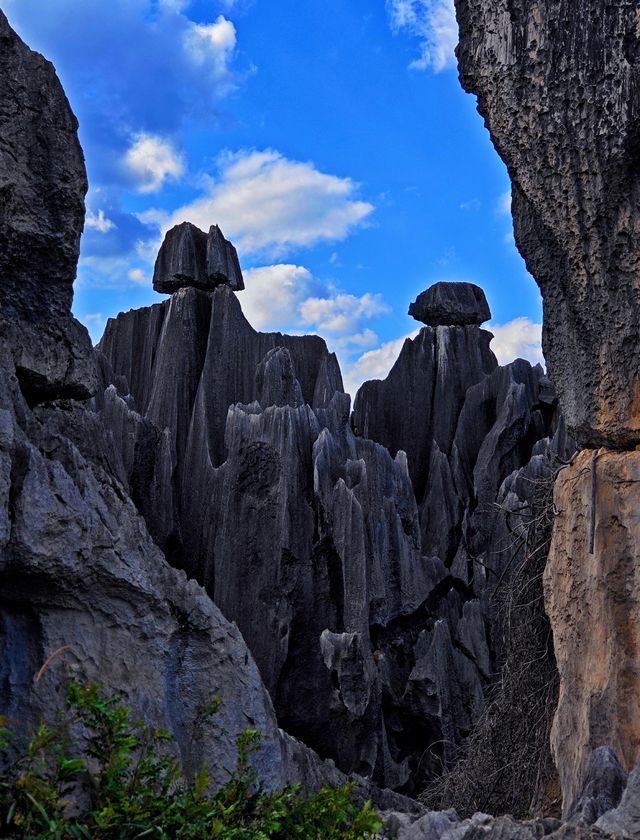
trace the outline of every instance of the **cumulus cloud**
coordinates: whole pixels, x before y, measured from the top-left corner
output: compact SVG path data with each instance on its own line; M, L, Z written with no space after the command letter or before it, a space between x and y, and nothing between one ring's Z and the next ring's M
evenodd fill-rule
M358 389L364 381L372 379L385 379L397 359L406 340L413 338L418 334L419 328L407 335L386 342L374 349L368 351L363 354L353 363L344 365L343 376L346 390L355 400L355 395Z
M187 219L205 230L213 223L219 224L227 236L232 238L242 256L261 254L271 257L279 257L300 247L310 247L319 242L342 240L357 226L362 224L374 210L373 205L357 197L358 186L352 180L321 172L311 163L291 160L274 150L245 150L235 153L226 153L218 159L218 177L205 182L205 194L174 212L166 225L166 229Z
M495 336L491 343L491 347L501 365L507 364L518 358L528 359L532 364L541 363L544 367L545 363L541 345L542 327L541 323L535 323L526 317L519 317L502 325L489 323L487 327Z
M278 264L244 270L245 291L238 297L245 315L253 327L258 330L282 331L298 327L300 323L299 308L301 304L312 292L316 285L312 274L306 267L290 264Z
M293 264L281 263L244 270L245 290L239 297L244 314L255 329L300 332L316 331L322 335L335 347L343 348L368 346L377 340L376 334L366 325L370 320L390 310L380 295L368 293L358 296L342 292L331 285L318 280L307 268Z
M309 324L315 324L320 331L333 334L348 334L356 331L357 325L361 320L371 318L391 311L379 294L366 293L359 297L345 293L323 298L319 297L309 298L303 301L300 307L300 314L304 323ZM362 344L362 334L355 339L356 344Z
M116 227L115 223L110 219L106 218L104 210L100 209L97 214L94 213L89 210L86 215L85 222L86 227L94 229L100 233L105 234Z
M55 0L55 14L43 13L42 0L19 0L11 5L12 23L29 44L53 60L80 122L91 183L119 183L122 175L121 159L135 133L167 136L179 131L187 118L207 122L217 120L219 102L249 72L238 69L235 26L221 15L212 23L195 22L187 16L191 4L173 0Z
M184 37L185 47L192 60L198 67L203 68L222 84L231 82L230 63L236 47L237 41L236 29L231 21L220 15L213 24L193 24L187 28Z
M456 65L455 50L458 40L458 28L455 13L454 0L387 0L387 7L393 32L406 31L419 39L420 56L410 64L410 68L418 70L433 69L436 73Z
M178 180L184 172L185 167L183 158L174 148L170 142L158 136L142 133L137 135L124 157L125 166L131 174L136 183L137 190L142 193L151 193L158 192L168 180Z

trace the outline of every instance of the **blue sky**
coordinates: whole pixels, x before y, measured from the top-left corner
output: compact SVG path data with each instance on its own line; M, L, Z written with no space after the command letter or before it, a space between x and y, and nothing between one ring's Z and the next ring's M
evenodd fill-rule
M255 328L320 333L339 354L349 390L363 379L385 375L403 342L419 325L405 313L418 292L439 280L469 280L484 287L493 313L494 348L503 363L519 355L539 360L540 296L513 243L508 177L475 110L475 100L459 88L453 53L457 33L450 0L108 0L4 0L3 7L20 36L54 62L79 121L90 181L87 218L73 309L97 341L109 316L162 299L151 288L152 265L164 230L185 218L204 227L216 222L238 248L247 287L238 297Z

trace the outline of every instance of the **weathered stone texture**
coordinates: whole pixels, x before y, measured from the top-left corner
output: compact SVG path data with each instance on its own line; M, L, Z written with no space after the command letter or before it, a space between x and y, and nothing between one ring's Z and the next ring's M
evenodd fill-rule
M440 282L433 285L421 293L414 302L410 304L408 314L421 322L430 326L451 326L480 325L491 318L491 313L483 290L474 284L463 282Z
M0 333L13 348L17 375L28 398L35 402L60 396L87 398L96 388L95 372L88 333L70 314L80 239L84 223L84 198L87 188L84 160L77 136L78 125L52 65L40 55L30 50L11 29L4 14L0 12Z
M640 18L635 0L455 0L460 29L459 64L462 87L478 96L478 105L495 146L507 166L512 182L512 205L516 242L541 290L544 303L543 345L551 376L558 389L567 424L582 446L633 446L640 440L640 173L637 164L640 111Z
M205 290L212 290L219 285L227 285L235 291L244 290L244 283L236 249L224 236L217 225L211 225L208 235L191 223L184 222L168 231L158 254L154 268L153 287L158 292L172 293L181 288L193 287Z
M555 505L558 513L545 574L545 598L554 636L554 644L560 677L560 696L551 737L563 790L565 813L582 787L588 759L594 748L605 745L614 750L626 772L632 770L640 754L640 518L638 490L640 486L640 452L614 452L602 450L596 453L594 489L592 467L593 451L585 450L559 476L555 491ZM595 520L593 553L589 553L593 516Z

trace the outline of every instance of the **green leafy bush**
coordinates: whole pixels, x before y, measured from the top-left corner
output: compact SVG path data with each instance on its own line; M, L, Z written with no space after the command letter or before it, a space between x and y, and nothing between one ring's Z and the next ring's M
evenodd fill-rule
M262 791L250 766L250 755L260 746L261 734L249 729L237 738L238 764L235 775L217 794L210 794L210 777L204 767L190 783L184 779L179 765L165 747L172 735L131 720L131 711L116 699L104 696L96 685L81 686L72 682L67 690L68 711L58 714L55 726L40 725L25 749L17 750L14 730L9 721L0 718L0 827L0 837L62 840L128 840L132 838L191 840L289 840L296 837L306 840L363 840L375 834L382 824L368 802L360 809L353 804L353 786L323 790L306 797L298 786L272 793ZM69 734L72 724L81 724L87 739L79 755ZM217 698L201 711L200 724L205 726L221 704ZM72 802L86 802L79 815Z

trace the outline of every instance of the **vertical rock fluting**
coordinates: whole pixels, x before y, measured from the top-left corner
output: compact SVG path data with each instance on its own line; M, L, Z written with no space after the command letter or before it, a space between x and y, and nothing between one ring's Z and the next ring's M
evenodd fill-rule
M517 244L541 290L544 304L543 342L550 375L558 389L567 424L582 446L619 446L640 443L640 170L637 165L640 137L640 11L633 0L455 0L461 35L458 56L462 86L478 96L478 105L499 154L506 163L512 182L512 207Z
M109 323L100 345L105 380L121 384L108 386L94 405L122 451L122 468L130 487L141 486L140 464L153 476L170 471L169 491L157 494L157 503L142 508L153 534L174 562L202 582L224 614L238 624L258 663L282 724L341 766L396 786L408 785L417 745L401 743L382 700L391 692L399 706L412 667L414 639L406 642L407 672L390 678L375 650L370 626L385 626L420 609L445 573L442 563L422 554L417 506L403 453L394 459L384 447L354 436L349 421L350 400L344 393L337 361L320 338L256 333L247 322L232 291L223 284L211 292L184 287L163 304L122 315ZM423 725L420 750L442 738L436 706L429 725ZM446 676L439 673L437 692L445 691ZM482 693L475 674L474 694ZM140 445L131 451L131 434ZM425 614L425 627L435 619Z
M559 476L555 490L555 505L558 513L545 574L546 605L553 628L557 662L561 678L559 703L551 738L563 789L565 813L580 790L592 749L608 745L614 751L626 772L633 769L640 753L640 485L640 452L583 451Z
M40 721L51 722L63 704L67 679L99 683L106 693L118 693L152 727L162 727L175 735L174 751L188 775L207 763L214 786L227 782L237 762L236 738L251 725L265 736L254 758L259 780L270 788L300 781L310 786L345 783L345 776L278 729L273 705L241 633L222 614L201 586L167 563L127 491L138 494L138 508L171 517L175 444L173 437L133 411L124 379L113 375L105 358L98 359L103 388L89 407L86 399L96 387L96 358L86 331L71 318L70 307L84 213L85 170L76 134L77 125L52 66L22 43L0 11L0 517L0 714L18 722L21 737L29 738ZM197 730L199 708L218 694L222 700L215 736ZM35 674L57 652L38 680ZM150 331L162 325L151 317Z

